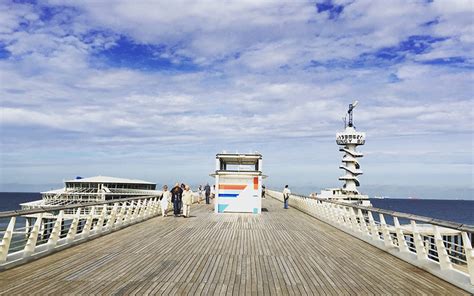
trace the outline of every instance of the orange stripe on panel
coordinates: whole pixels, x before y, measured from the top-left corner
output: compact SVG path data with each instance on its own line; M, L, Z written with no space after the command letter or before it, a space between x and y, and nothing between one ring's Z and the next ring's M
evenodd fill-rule
M242 190L246 188L247 186L248 185L243 185L227 184L219 184L219 189L236 190Z
M258 177L254 177L253 184L254 182L254 190L257 190L258 188Z

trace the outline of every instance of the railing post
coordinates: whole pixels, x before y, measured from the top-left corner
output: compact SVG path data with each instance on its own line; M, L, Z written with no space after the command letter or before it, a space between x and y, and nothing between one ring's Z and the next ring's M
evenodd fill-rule
M441 235L439 230L439 226L433 225L434 235L435 242L438 256L439 263L442 270L445 270L452 269L452 264L447 252Z
M471 285L474 285L474 254L471 242L466 231L461 233L462 237L463 247L465 252L468 270L468 271L470 278Z
M110 214L106 224L106 230L108 231L112 230L112 228L116 220L118 205L117 201L116 203L114 203L113 207Z
M344 225L344 215L343 211L342 211L340 206L334 203L333 210L335 217L335 222L340 225Z
M131 223L131 221L133 216L133 212L135 201L132 201L128 207L126 216L125 220L125 224L127 224Z
M141 209L142 201L143 200L139 200L136 205L134 211L133 210L132 222L134 222L138 219L140 210Z
M56 245L58 240L61 233L61 228L63 220L64 210L60 210L60 211L55 222L53 229L51 233L47 244L49 246L46 248L50 249L53 249Z
M41 223L39 231L39 236L42 238L46 237L45 236L45 228L43 223Z
M92 228L93 217L95 214L95 206L92 206L89 214L87 217L85 225L82 231L82 238L85 238L89 236L91 228Z
M366 223L365 218L361 209L358 209L358 214L359 222L361 230L362 231L364 235L370 236L370 233Z
M145 214L145 218L149 218L153 214L155 206L155 198L151 198L150 197L149 202L146 208Z
M337 207L337 205L330 203L328 203L329 210L330 214L330 220L335 223L338 224L339 222L339 213Z
M349 214L352 226L354 231L358 232L362 232L360 223L357 220L357 215L356 217L355 209L351 207L348 207L349 211Z
M388 228L383 214L380 213L379 215L380 219L384 243L386 247L393 247L394 245Z
M39 230L41 226L43 214L41 213L40 213L37 218L31 232L27 242L24 249L23 256L23 257L27 257L34 253L39 232Z
M355 225L354 225L351 220L350 213L348 212L348 208L347 206L343 206L342 208L344 221L344 226L349 229L355 231ZM349 209L351 209L350 207Z
M321 208L318 206L316 202L308 198L306 200L307 205L312 209L317 217L321 218L323 217L323 213L321 212Z
M147 206L149 203L148 199L144 199L139 209L138 217L138 221L142 221L144 218L146 212Z
M96 232L94 233L98 233L102 232L104 224L105 218L106 220L107 212L107 206L108 205L104 204L102 210L102 211L99 218L95 230L96 228Z
M427 255L426 249L425 249L423 240L422 239L421 235L418 231L416 224L417 223L413 220L411 220L411 223L414 241L416 251L418 260L425 260L428 258Z
M155 198L150 198L149 201L149 203L146 210L145 215L146 218L149 218L152 214L154 210L156 202L155 204Z
M408 247L403 231L399 222L398 217L393 216L394 222L394 224L396 231L397 238L399 250L402 252L407 252L409 251Z
M148 207L150 206L151 202L151 200L146 198L146 199L143 200L143 202L139 215L139 221L140 221L144 220L147 215Z
M315 201L315 203L318 208L318 210L322 218L326 219L328 218L327 215L327 210L325 206L325 204L324 204L320 201Z
M29 232L30 228L30 222L29 218L26 218L25 221L25 236L27 236Z
M156 216L159 212L160 214L160 200L159 202L158 197L155 197L154 200L154 205L152 209L151 216ZM199 196L198 197L199 199Z
M321 202L317 201L314 201L314 205L317 210L319 216L324 219L327 219L327 215L326 210Z
M368 211L368 215L370 228L371 235L374 240L378 240L380 239L379 232L371 211Z
M153 214L155 207L156 203L155 201L155 197L153 197L149 199L149 203L147 208L145 216L147 217L145 218L150 218Z
M324 206L321 202L316 200L314 204L318 212L320 217L324 219L327 219L327 215L326 210Z
M119 227L123 224L124 220L125 213L126 207L126 202L120 205L120 210L117 218L115 224L118 228Z
M2 241L0 245L0 263L1 263L6 261L9 249L13 234L16 218L15 216L11 217L11 218L3 237Z
M73 241L76 235L79 221L80 216L81 208L78 208L76 212L76 216L74 217L73 221L70 226L68 233L66 237L66 242L69 243Z
M158 199L157 197L156 199L156 204L154 212L154 216L156 216L160 214L161 212L161 203Z

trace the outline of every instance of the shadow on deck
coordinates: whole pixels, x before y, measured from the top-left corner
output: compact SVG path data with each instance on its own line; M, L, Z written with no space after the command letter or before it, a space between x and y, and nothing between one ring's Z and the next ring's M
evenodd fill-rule
M294 209L284 210L278 201L266 198L262 204L267 210L260 215L244 214L213 214L211 205L192 205L191 218L157 217L13 269L0 273L0 293L8 295L25 294L63 294L67 293L88 294L146 294L257 295L310 295L399 294L403 295L418 294L469 295L463 291L436 277L368 244Z

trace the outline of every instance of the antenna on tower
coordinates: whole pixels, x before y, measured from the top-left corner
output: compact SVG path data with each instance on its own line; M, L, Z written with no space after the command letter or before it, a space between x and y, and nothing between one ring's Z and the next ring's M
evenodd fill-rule
M358 101L356 100L354 103L350 104L349 105L348 113L349 117L349 121L348 125L349 127L353 127L353 115L352 113L354 108L358 105Z

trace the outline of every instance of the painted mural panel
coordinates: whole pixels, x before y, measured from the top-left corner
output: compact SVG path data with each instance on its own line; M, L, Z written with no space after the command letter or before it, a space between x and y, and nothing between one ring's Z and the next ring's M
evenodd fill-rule
M262 176L250 176L246 177L240 176L220 176L216 185L217 191L217 213L234 212L256 213L261 213L261 184Z

